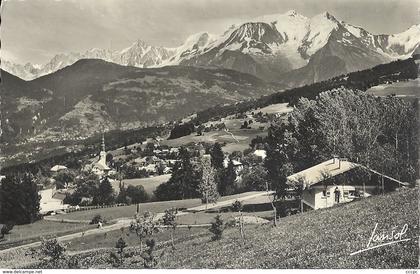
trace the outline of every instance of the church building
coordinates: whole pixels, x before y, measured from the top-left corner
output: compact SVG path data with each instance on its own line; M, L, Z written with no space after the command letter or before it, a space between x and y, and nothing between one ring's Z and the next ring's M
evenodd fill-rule
M111 169L106 163L106 155L107 155L105 147L105 142L104 135L102 135L102 147L101 151L99 155L99 159L98 161L93 163L92 168L92 172L97 175L101 177L101 176L105 176L108 175L111 170Z

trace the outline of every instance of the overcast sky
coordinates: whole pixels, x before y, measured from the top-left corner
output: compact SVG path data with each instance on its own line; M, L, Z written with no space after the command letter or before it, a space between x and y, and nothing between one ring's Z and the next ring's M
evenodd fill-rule
M231 24L266 14L283 13L292 9L303 15L309 17L327 10L338 19L360 26L373 33L396 33L401 32L420 21L420 0L255 0L25 0L2 1L1 14L1 58L20 63L45 63L56 54L74 51L84 51L93 47L117 50L127 47L137 39L141 39L153 45L178 46L191 34L202 31L221 33Z

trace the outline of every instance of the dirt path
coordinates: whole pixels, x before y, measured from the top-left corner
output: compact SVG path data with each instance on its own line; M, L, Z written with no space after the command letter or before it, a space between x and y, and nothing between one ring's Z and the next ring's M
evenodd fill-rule
M225 132L231 135L232 138L238 143L239 143L239 139L238 141L235 136L232 134L234 133L232 133L227 129L225 129Z
M122 218L117 220L115 224L110 225L99 228L91 229L83 232L79 232L57 237L57 240L62 241L70 241L70 240L90 235L103 234L103 233L120 229L124 227L128 227L133 220L132 218ZM235 200L242 201L273 193L271 192L258 192L260 193L252 194L247 196L235 198L224 201L218 202L213 204L205 205L189 208L184 211L178 212L178 216L184 215L191 214L191 212L203 211L207 209L211 209L232 204ZM40 241L11 248L0 251L0 258L4 254L21 249L28 248L38 247L41 243ZM158 213L154 216L156 221L163 217L164 213ZM202 226L209 226L206 224Z

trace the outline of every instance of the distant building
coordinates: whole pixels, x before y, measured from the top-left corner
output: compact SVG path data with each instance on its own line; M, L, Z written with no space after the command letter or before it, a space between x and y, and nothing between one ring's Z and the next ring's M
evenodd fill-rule
M50 171L55 172L57 172L62 170L66 170L67 168L66 166L60 165L57 165L53 166L50 170Z
M171 148L170 148L169 152L172 154L176 154L176 156L179 152L179 148L177 147L173 147Z
M301 208L317 209L330 207L342 203L350 202L357 199L387 192L392 191L401 186L408 186L408 183L402 182L359 164L353 163L344 159L334 158L294 174L287 177L287 183L292 186L298 184L302 185L303 189L301 203Z
M260 149L254 151L254 155L255 155L262 158L263 160L265 159L267 155L266 154L266 150Z

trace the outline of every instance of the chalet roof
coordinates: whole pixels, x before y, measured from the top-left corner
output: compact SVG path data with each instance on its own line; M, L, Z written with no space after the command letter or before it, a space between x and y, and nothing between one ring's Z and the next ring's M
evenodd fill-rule
M53 194L53 198L59 200L64 200L66 198L66 194L57 192Z
M407 186L408 184L376 171L359 164L354 163L349 161L336 158L333 158L304 170L289 176L287 178L288 183L294 184L298 182L302 177L305 181L306 187L320 183L324 180L323 174L327 174L332 177L339 175L358 167L363 168L371 172L384 177L395 182L402 185Z

